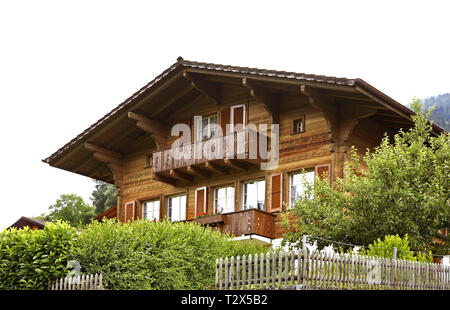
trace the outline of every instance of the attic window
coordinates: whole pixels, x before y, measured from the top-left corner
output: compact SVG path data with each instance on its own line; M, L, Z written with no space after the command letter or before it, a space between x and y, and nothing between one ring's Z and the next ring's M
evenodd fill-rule
M301 133L305 132L305 116L302 118L293 120L293 123L292 134Z

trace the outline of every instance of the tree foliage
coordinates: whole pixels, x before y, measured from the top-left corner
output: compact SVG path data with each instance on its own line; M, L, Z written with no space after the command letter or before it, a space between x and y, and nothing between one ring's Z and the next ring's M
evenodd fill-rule
M68 224L59 221L56 223L47 223L43 230L32 230L27 227L20 229L12 228L3 230L0 234L0 289L46 289L51 280L57 279L63 277L67 274L67 262L73 246L76 240L76 230Z
M352 150L352 161L346 166L346 180L339 179L333 184L317 179L314 186L305 185L308 189L307 195L313 195L314 199L299 200L291 212L299 218L293 225L294 231L286 234L284 240L294 243L298 242L303 234L360 245L367 245L379 238L389 235L409 236L409 241L413 250L420 251L447 252L450 245L436 242L436 233L441 229L450 227L450 136L447 132L436 137L431 135L431 125L426 119L427 115L420 111L420 103L416 99L412 106L420 113L412 116L415 126L407 131L400 130L395 136L392 143L386 135L374 152L368 152L360 161L354 148ZM326 246L327 242L318 240L318 246Z
M50 213L45 218L50 221L55 221L59 220L66 221L73 226L78 227L89 223L96 215L93 207L87 204L83 199L83 198L75 194L62 194L55 204L51 205L49 208Z
M114 185L100 181L94 180L95 184L96 182L95 188L91 195L92 195L91 199L97 215L98 215L117 204L117 194L116 196L117 189Z
M397 250L397 259L401 259L405 260L425 262L433 262L433 258L430 251L428 255L421 253L415 253L410 250L408 236L407 234L402 238L397 235L391 235L385 236L383 240L379 238L369 245L367 249L360 250L359 254L370 256L390 258L394 258L394 248L398 249Z

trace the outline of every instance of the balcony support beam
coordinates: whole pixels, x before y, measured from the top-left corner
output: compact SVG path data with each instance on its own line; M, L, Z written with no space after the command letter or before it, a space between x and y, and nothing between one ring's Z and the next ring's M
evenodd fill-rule
M181 172L174 169L171 169L169 172L170 177L177 179L181 181L187 182L191 182L193 180L192 176L186 174Z
M190 174L197 176L208 178L211 176L210 173L200 168L194 167L196 166L188 165L187 168L187 172Z
M222 166L220 166L212 162L205 162L204 165L205 168L213 172L220 174L228 174L228 169Z
M243 171L247 171L248 169L248 165L244 162L239 161L231 159L226 158L224 159L225 165L226 165L232 168Z

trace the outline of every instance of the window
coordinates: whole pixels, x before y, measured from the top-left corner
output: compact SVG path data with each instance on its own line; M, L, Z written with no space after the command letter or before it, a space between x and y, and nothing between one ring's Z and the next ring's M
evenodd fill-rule
M149 201L144 203L143 206L143 219L154 220L158 221L160 218L160 201L159 199L157 200Z
M300 199L307 198L309 199L313 197L305 197L305 193L307 189L305 182L309 184L314 184L314 179L315 175L314 171L310 171L301 173L303 172L294 173L290 175L290 207L294 206L296 201Z
M214 115L206 116L202 117L196 124L196 141L200 141L208 139L216 135L217 117L215 113Z
M297 119L294 120L293 123L292 133L294 134L297 133L301 133L305 131L305 115L303 118Z
M181 194L183 195L179 195L168 197L168 202L167 215L169 219L173 222L178 221L182 221L186 219L186 194Z
M255 181L243 182L243 210L258 208L256 209L265 210L265 180L253 180Z
M231 212L235 211L234 207L235 197L235 191L233 186L226 186L228 187L224 187L216 188L214 192L214 212L217 213L224 213Z

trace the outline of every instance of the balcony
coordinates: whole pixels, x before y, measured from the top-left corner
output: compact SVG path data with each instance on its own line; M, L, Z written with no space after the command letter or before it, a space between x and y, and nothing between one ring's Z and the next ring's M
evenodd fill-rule
M152 154L152 168L153 176L156 180L174 185L178 182L187 183L192 182L195 177L203 177L207 178L214 174L228 174L232 170L238 170L245 171L258 166L261 161L267 158L261 158L259 148L261 141L267 141L267 145L271 144L268 137L251 130L242 130L244 131L235 132L222 136L213 137L207 140L197 142L173 148L157 151Z
M251 209L249 210L245 210L229 213L197 218L192 221L205 225L213 226L220 230L223 233L229 233L236 236L255 234L268 238L274 238L274 221L275 215L258 209Z

